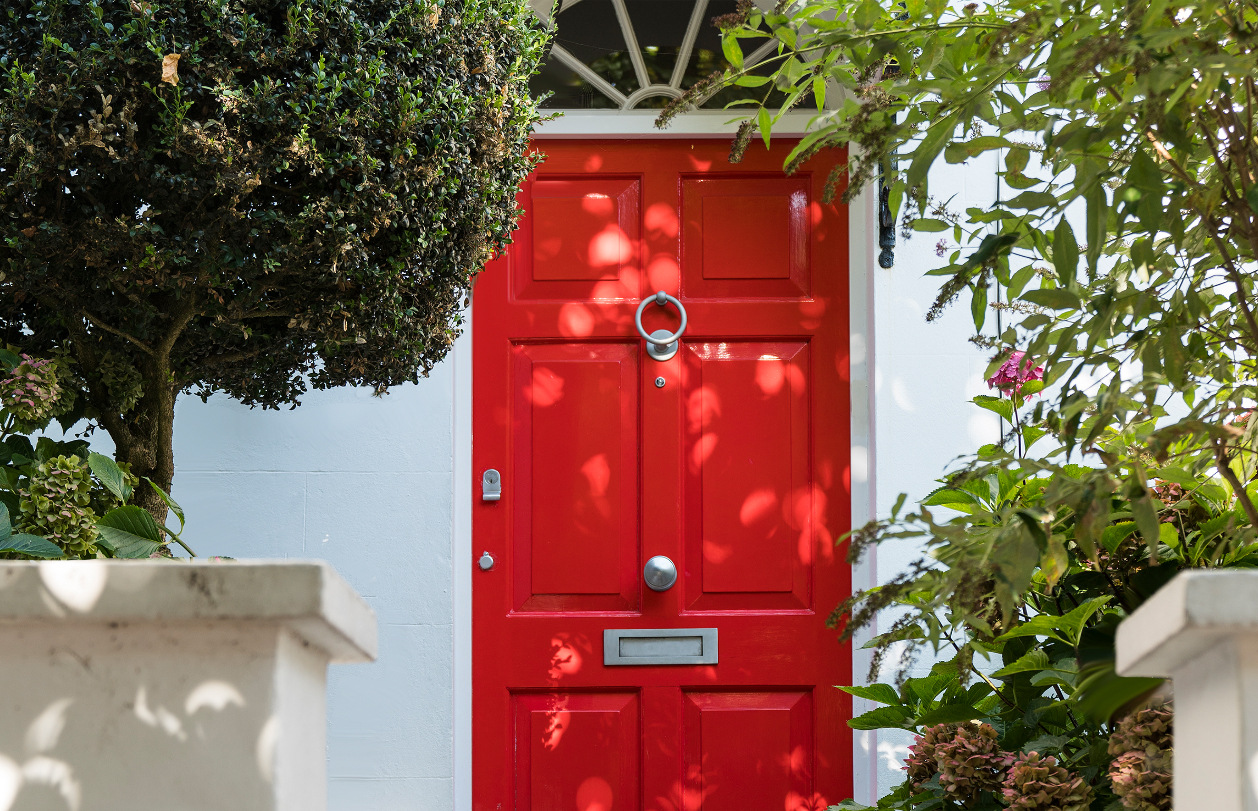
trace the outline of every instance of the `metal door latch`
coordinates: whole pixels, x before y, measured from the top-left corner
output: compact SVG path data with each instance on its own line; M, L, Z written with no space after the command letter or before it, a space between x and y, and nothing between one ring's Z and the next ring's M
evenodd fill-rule
M489 571L493 569L495 564L495 559L488 551L484 551L478 560L478 567L483 571Z
M501 499L502 486L500 473L495 469L490 468L484 471L482 478L482 501L497 501Z

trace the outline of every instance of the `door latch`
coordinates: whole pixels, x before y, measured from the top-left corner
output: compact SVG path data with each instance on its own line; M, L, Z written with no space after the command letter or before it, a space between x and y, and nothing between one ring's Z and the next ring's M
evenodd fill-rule
M484 471L482 478L482 501L497 501L501 499L502 486L501 481L501 474L495 469L490 468Z

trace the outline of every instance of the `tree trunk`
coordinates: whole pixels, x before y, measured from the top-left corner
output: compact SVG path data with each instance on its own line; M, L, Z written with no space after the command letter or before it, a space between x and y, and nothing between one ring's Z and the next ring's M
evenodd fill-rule
M147 392L126 421L128 430L122 440L110 431L117 448L117 461L129 463L132 474L141 479L130 502L150 512L159 525L166 523L168 507L145 478L169 494L174 476L173 441L175 391L170 391L169 386L161 386L155 399Z

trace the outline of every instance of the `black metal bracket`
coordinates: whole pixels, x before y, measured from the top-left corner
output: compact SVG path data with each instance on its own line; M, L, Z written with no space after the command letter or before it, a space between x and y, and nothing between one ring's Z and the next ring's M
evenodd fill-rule
M890 188L886 181L886 171L884 163L879 169L878 184L878 211L879 241L880 252L878 262L880 267L887 269L894 267L894 250L896 242L895 227L895 221L889 204Z

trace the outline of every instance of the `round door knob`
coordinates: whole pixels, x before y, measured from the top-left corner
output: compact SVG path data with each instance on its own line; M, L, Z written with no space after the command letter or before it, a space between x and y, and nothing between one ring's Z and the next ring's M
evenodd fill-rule
M486 550L478 560L478 566L483 571L488 571L492 570L495 564L495 558L490 554Z
M658 592L666 591L676 583L677 577L677 570L675 565L668 557L660 555L649 559L644 568L644 579L649 588Z

